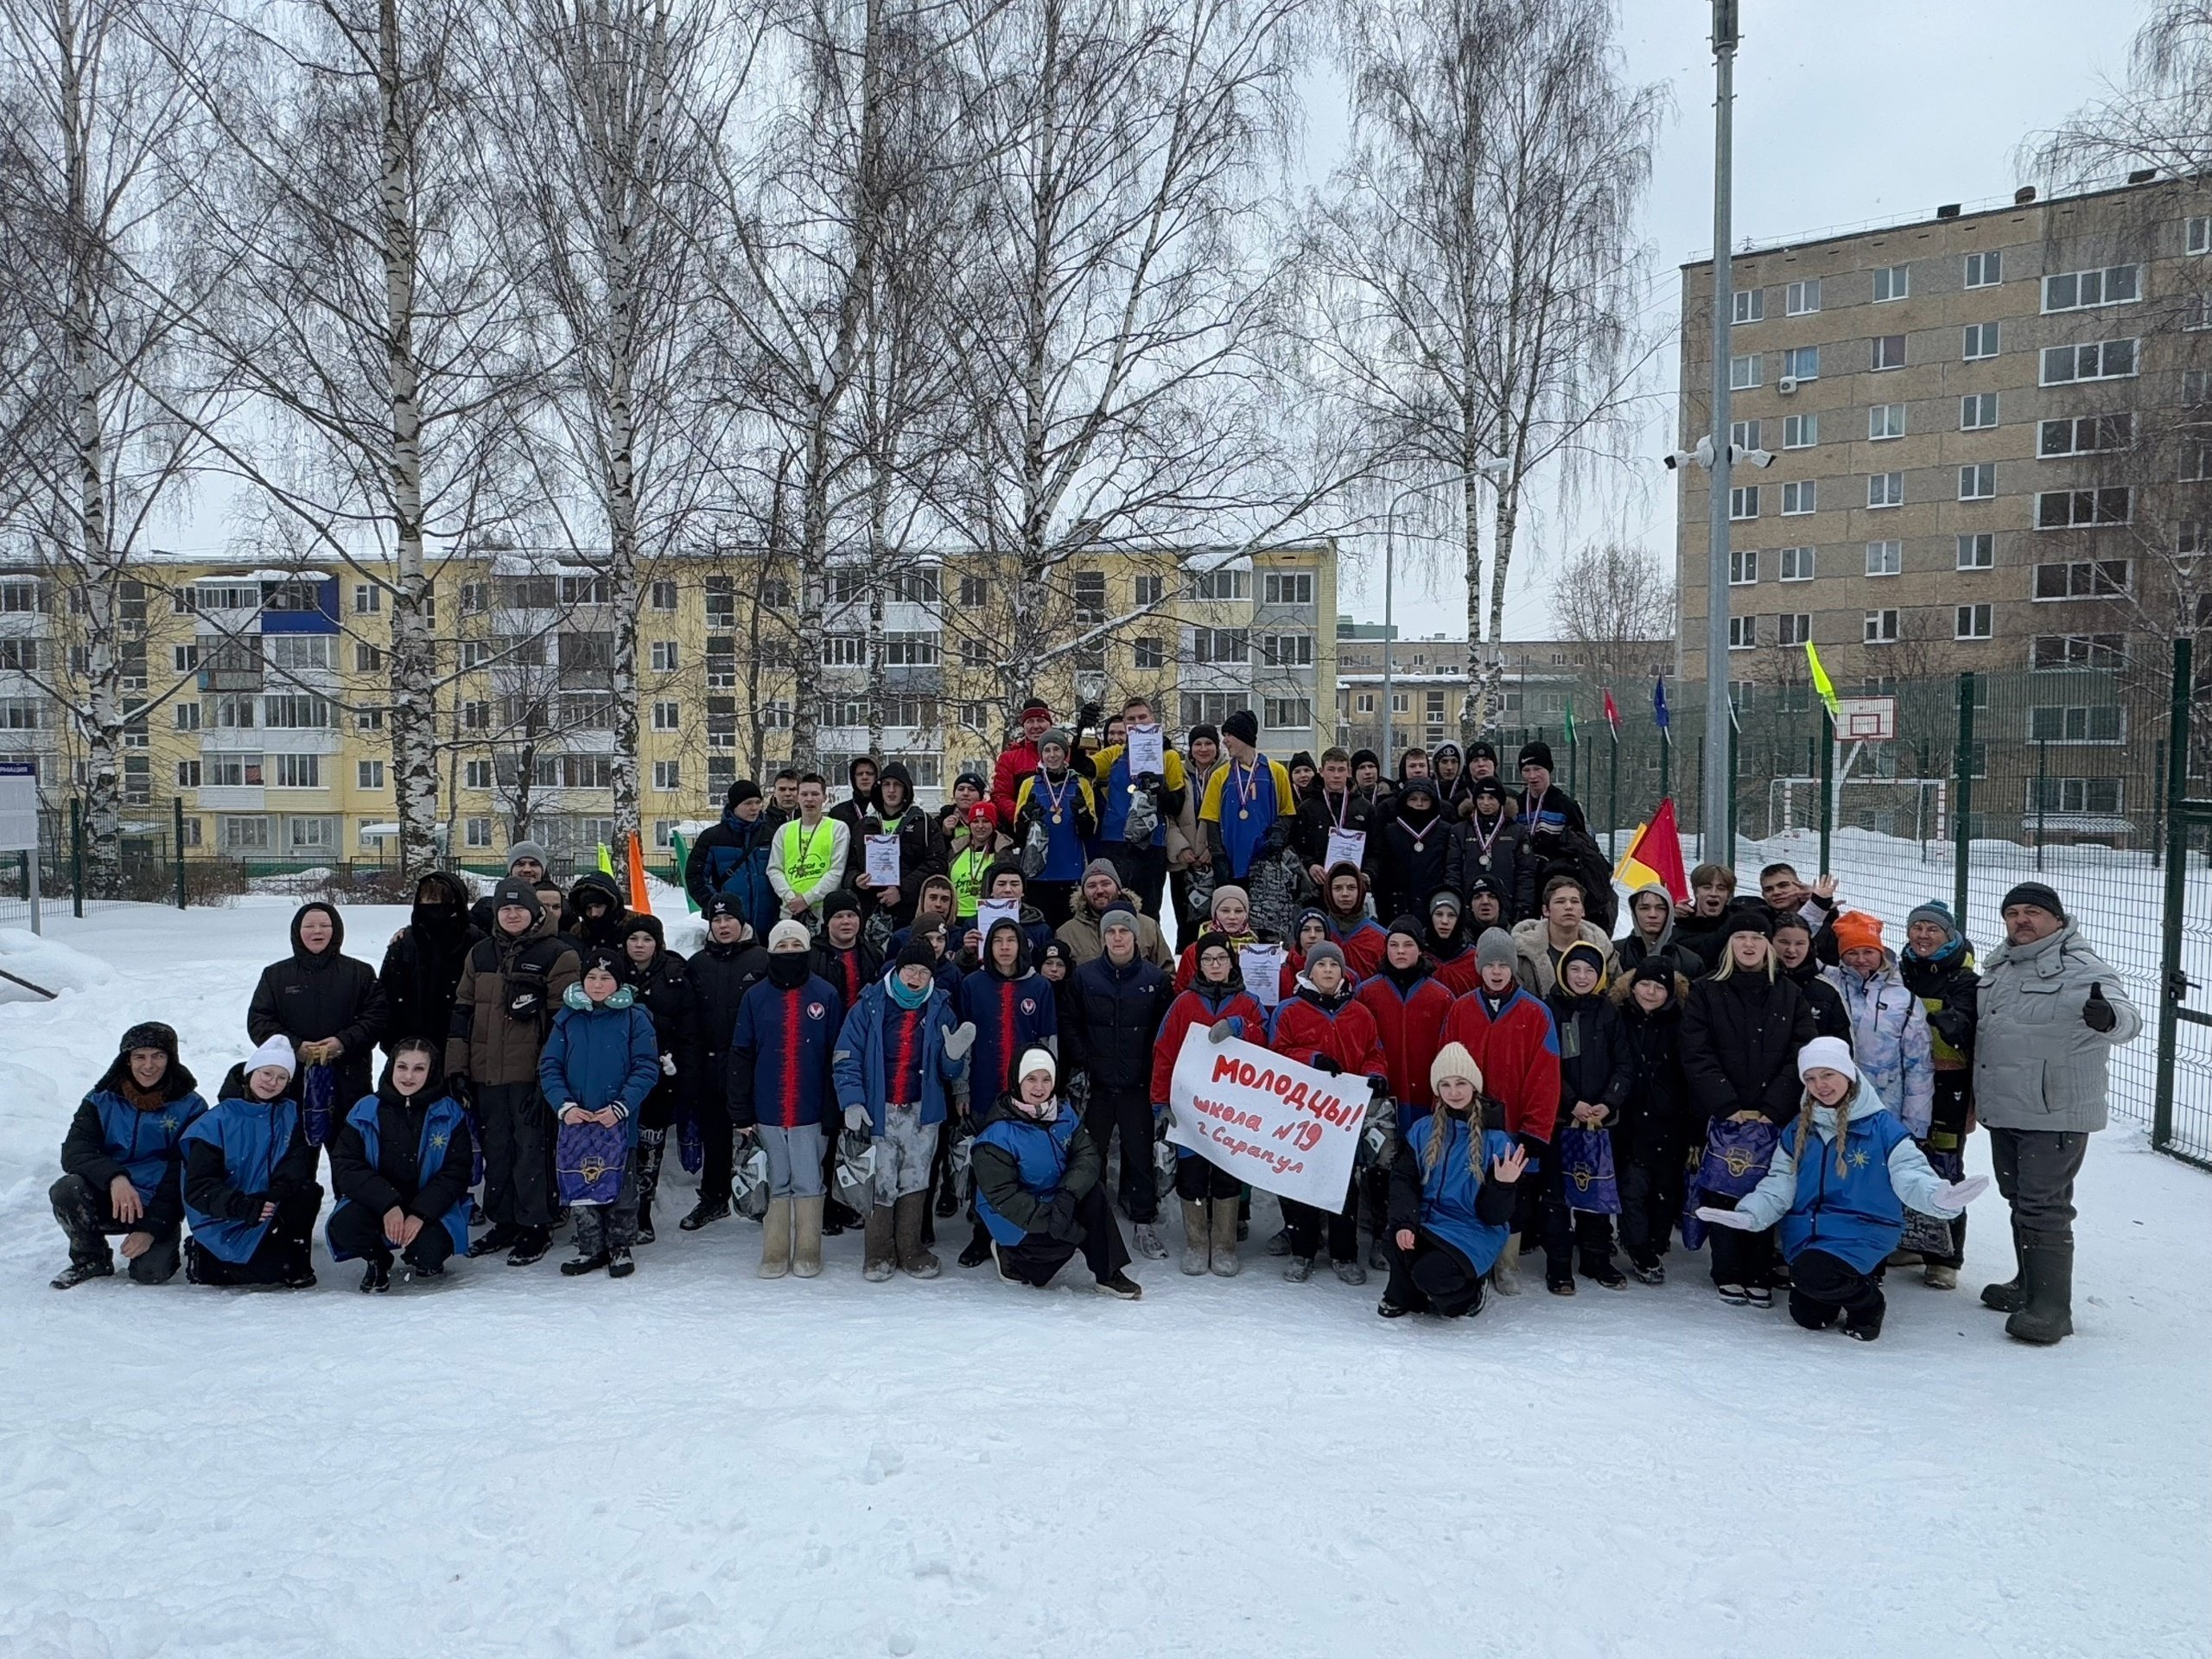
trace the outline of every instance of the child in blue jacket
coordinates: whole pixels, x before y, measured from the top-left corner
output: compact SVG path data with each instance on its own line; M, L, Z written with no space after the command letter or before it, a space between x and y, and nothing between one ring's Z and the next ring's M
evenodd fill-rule
M569 988L539 1058L540 1089L558 1124L577 1126L590 1122L620 1129L627 1159L616 1195L610 1203L572 1202L576 1255L560 1266L563 1274L574 1277L604 1268L616 1279L635 1271L631 1249L635 1241L639 1198L637 1152L640 1108L661 1077L658 1040L649 1013L635 1005L634 992L620 982L619 957L611 949L591 950L581 982Z
M1391 1173L1389 1227L1391 1259L1389 1283L1376 1312L1387 1319L1421 1311L1452 1319L1478 1313L1483 1306L1484 1281L1508 1238L1528 1154L1511 1134L1486 1127L1481 1072L1464 1044L1444 1044L1430 1065L1430 1082L1436 1106L1399 1138Z
M184 1132L183 1208L192 1232L183 1249L187 1282L210 1285L280 1285L291 1289L312 1288L316 1282L311 1262L312 1230L324 1193L315 1179L319 1149L307 1138L292 1089L298 1065L292 1044L281 1033L264 1040L234 1074L238 1094L228 1094Z
M1936 1175L1902 1121L1860 1076L1848 1045L1837 1037L1818 1037L1803 1046L1797 1062L1806 1096L1793 1133L1783 1135L1764 1180L1731 1211L1700 1205L1695 1213L1710 1224L1754 1232L1778 1224L1777 1242L1790 1267L1789 1310L1794 1321L1808 1330L1825 1329L1841 1319L1845 1334L1868 1343L1878 1338L1886 1306L1876 1275L1902 1236L1905 1207L1944 1217L1959 1214L1989 1183L1985 1176L1948 1184Z
M51 1283L60 1290L115 1273L107 1237L121 1234L130 1279L140 1284L165 1284L180 1267L182 1205L183 1134L208 1109L179 1056L176 1033L165 1024L148 1020L124 1032L116 1058L80 1103L62 1145L62 1174L49 1191L50 1207L69 1241L70 1263Z

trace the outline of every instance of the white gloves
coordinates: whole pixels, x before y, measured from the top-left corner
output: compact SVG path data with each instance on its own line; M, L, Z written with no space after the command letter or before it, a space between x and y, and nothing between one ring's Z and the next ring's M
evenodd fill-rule
M855 1104L846 1107L844 1113L845 1126L849 1129L859 1130L868 1128L871 1122L871 1116L865 1106Z
M664 1053L659 1056L659 1065L664 1076L674 1077L677 1071L676 1061L671 1054Z
M1945 1184L1936 1190L1934 1199L1939 1214L1956 1215L1963 1212L1974 1199L1989 1187L1989 1177L1977 1175L1961 1181Z
M1225 1018L1216 1020L1208 1028L1208 1041L1216 1046L1226 1043L1234 1036L1231 1020Z
M1751 1217L1738 1211L1720 1209L1700 1205L1695 1211L1696 1217L1709 1224L1745 1231L1758 1230Z
M975 1042L978 1030L972 1021L963 1021L947 1033L944 1040L944 1052L948 1058L954 1060L964 1058Z

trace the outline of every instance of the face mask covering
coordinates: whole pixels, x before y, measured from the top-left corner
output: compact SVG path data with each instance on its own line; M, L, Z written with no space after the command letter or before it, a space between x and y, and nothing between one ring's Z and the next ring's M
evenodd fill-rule
M807 953L797 951L779 951L769 954L767 969L769 980L778 988L786 990L794 989L804 982L810 971L810 963Z
M918 990L909 988L900 976L894 974L889 982L890 995L896 1004L903 1009L911 1010L920 1007L928 998L934 985L927 985Z

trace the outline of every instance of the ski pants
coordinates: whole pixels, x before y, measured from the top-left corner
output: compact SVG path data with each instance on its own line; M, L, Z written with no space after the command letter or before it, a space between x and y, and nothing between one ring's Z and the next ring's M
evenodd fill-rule
M1092 1186L1076 1205L1076 1219L1083 1232L1079 1244L1038 1230L1028 1233L1018 1244L995 1246L999 1267L1010 1277L1033 1287L1045 1287L1079 1250L1094 1278L1102 1283L1128 1266L1131 1259L1107 1201L1103 1181Z
M1792 1320L1806 1329L1825 1329L1840 1316L1848 1328L1878 1327L1886 1303L1877 1281L1824 1250L1805 1249L1791 1262L1789 1303Z
M480 1086L475 1094L485 1161L483 1207L493 1224L550 1229L554 1223L553 1152L556 1122L537 1081Z
M1476 1272L1463 1253L1424 1230L1416 1230L1414 1249L1409 1251L1399 1247L1394 1233L1388 1241L1391 1263L1386 1298L1392 1305L1414 1312L1428 1312L1450 1319L1479 1313L1484 1297L1484 1274Z
M181 1225L174 1221L162 1228L149 1228L142 1221L126 1224L115 1219L110 1194L80 1176L65 1173L48 1191L53 1213L67 1237L72 1264L83 1265L113 1262L106 1237L145 1230L153 1236L149 1249L126 1265L131 1281L143 1284L163 1284L175 1274L181 1262Z

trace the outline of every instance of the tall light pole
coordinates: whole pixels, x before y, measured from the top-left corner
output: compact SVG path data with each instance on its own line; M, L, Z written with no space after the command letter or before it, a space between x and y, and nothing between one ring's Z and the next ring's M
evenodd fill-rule
M1706 710L1700 844L1706 861L1733 864L1733 849L1727 843L1732 788L1728 686L1731 469L1731 331L1732 321L1732 276L1731 264L1732 67L1738 42L1738 0L1712 0L1712 42L1716 67L1712 316L1711 430L1713 455L1710 475Z
M1382 696L1382 768L1385 777L1395 775L1395 634L1394 614L1395 519L1400 505L1414 495L1476 477L1486 478L1496 484L1502 477L1508 465L1503 457L1485 456L1474 466L1440 478L1408 486L1392 497L1386 511L1386 563Z

